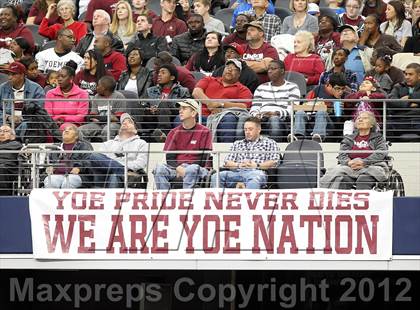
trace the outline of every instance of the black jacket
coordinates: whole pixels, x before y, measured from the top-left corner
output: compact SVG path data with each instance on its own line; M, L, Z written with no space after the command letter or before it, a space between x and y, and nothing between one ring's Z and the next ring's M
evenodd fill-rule
M148 60L152 58L152 57L156 57L159 52L168 50L167 42L164 37L157 37L150 33L145 37L141 33L137 33L137 35L128 43L127 47L127 51L133 47L137 47L141 49L143 53L143 64L146 64Z
M94 36L93 32L89 32L81 39L75 50L75 52L79 54L82 58L89 47L91 43L94 38ZM124 53L124 46L122 41L110 31L109 30L106 34L112 37L112 49L118 52Z
M151 85L152 87L152 72L148 69L144 67L142 67L138 73L137 76L137 82L138 94L139 98L145 98L146 96L146 91ZM124 90L124 89L128 82L130 75L131 74L127 71L123 71L121 75L117 84L117 90Z
M245 86L254 94L255 90L259 85L259 80L257 74L246 64L247 63L242 61L242 68L241 73L239 78L239 82ZM213 77L221 77L223 74L223 70L224 72L225 65L223 65L216 69L212 74Z
M204 32L202 36L195 38L192 37L189 31L181 34L174 37L172 41L172 44L170 49L170 53L174 56L179 59L182 64L185 64L192 55L193 53L201 51L204 47L205 37L206 33Z
M4 168L6 167L9 168L17 167L18 163L17 159L18 155L18 153L6 152L1 152L0 155L0 166ZM1 142L0 143L0 150L3 151L17 151L21 149L22 148L22 144L18 141L14 140L9 140Z
M388 102L388 106L390 114L395 117L412 115L413 116L420 116L420 103L417 101L417 107L412 107L410 106L412 102L409 100L405 101L393 102ZM394 86L389 96L390 99L399 99L407 95L409 99L420 99L420 82L415 86L412 93L409 92L409 88L405 82Z

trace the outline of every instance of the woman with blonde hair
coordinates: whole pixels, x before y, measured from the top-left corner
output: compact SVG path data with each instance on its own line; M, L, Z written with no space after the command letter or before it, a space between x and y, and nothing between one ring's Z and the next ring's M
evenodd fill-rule
M39 27L39 34L40 34L52 40L57 40L57 34L60 29L65 28L72 30L77 44L87 33L87 25L83 22L75 21L74 18L76 11L75 3L71 0L61 0L56 4L55 2L50 4L48 8L47 12L44 18L43 18ZM49 26L49 19L53 16L55 11L56 11L63 21L63 24L58 23Z
M283 21L281 33L295 35L299 31L308 31L316 35L317 35L319 31L318 18L307 13L308 9L308 0L290 0L289 9L294 13L290 16L287 16Z
M314 53L314 37L311 32L305 31L300 31L295 35L294 42L294 52L287 55L284 61L286 69L286 71L292 71L302 73L305 77L307 85L317 85L319 81L321 73L324 72L325 67L323 62L320 56Z
M128 1L121 0L116 4L114 12L112 18L112 22L110 26L110 29L113 34L118 36L122 41L124 45L125 49L130 40L133 39L136 33L136 26L133 20L133 15L132 10L130 5Z

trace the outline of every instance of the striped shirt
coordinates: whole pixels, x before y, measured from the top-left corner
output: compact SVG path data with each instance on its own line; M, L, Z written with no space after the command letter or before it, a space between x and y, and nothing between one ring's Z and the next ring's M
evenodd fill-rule
M298 100L301 96L298 86L294 83L285 80L284 84L280 86L273 86L271 82L264 83L258 86L254 93L254 97L251 108L250 113L253 115L255 115L267 112L279 112L282 119L284 119L291 114L291 102L283 101L286 99L294 99Z

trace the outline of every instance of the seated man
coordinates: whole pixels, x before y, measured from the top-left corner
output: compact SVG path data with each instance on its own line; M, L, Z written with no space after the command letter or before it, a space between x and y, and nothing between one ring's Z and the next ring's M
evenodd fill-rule
M73 153L50 153L50 163L54 163L54 167L52 166L47 167L46 171L48 175L44 180L44 184L45 188L79 188L84 184L86 185L89 181L87 177L88 171L86 168L86 163L89 159L91 153L82 153L77 152ZM92 151L93 149L90 143L84 141L79 139L79 132L77 126L70 124L63 129L62 138L63 142L60 147L63 151Z
M109 128L110 134L110 138L114 138L118 132L120 127L118 123L120 114L123 114L126 109L126 105L125 98L122 94L115 90L116 86L116 80L111 76L104 76L98 81L97 92L91 104L91 111L86 117L88 123L82 125L79 129L83 134L84 138L90 142L94 138L101 138L103 142L107 140L107 123L108 107L109 105L110 119L111 122Z
M391 116L388 123L391 129L397 132L397 134L406 133L416 133L420 136L420 121L418 116L420 115L420 102L413 102L412 99L420 99L420 64L412 63L405 68L405 82L398 84L394 86L389 97L391 99L403 99L407 101L397 101L388 103L389 112Z
M208 128L202 125L197 123L196 119L198 114L199 104L194 100L190 99L186 99L179 103L179 114L182 124L171 130L166 140L164 147L164 151L166 151L166 164L160 164L155 168L154 173L156 186L158 190L167 190L171 187L170 182L179 177L183 178L183 188L193 188L197 182L208 174L206 167L209 167L209 155L203 152L212 150L212 135ZM170 151L204 151L200 154L193 154L185 153L171 154Z
M238 116L241 123L243 118L249 115L247 110L251 105L252 94L249 89L240 83L239 80L242 68L242 63L236 59L229 59L226 64L222 77L205 77L198 82L193 92L193 98L202 100L202 115L207 118L207 126L211 127L214 133L217 131L217 141L227 143L235 141L237 127L242 128L238 126ZM230 99L243 100L238 102L228 101L224 102L219 99ZM244 103L243 99L250 101Z
M238 188L259 189L265 185L267 181L267 176L264 170L271 168L276 167L280 157L279 149L275 141L261 136L261 122L259 118L251 117L245 121L244 125L245 139L234 142L230 149L231 153L226 157L224 167L230 170L220 172L220 180L219 187L226 188ZM211 177L211 187L217 187L217 181L218 175L216 174ZM258 153L260 152L270 152L268 153Z
M121 126L118 134L114 139L104 142L102 146L102 150L107 152L103 154L92 154L91 160L97 164L92 168L97 177L95 181L103 183L106 179L107 188L117 188L122 186L124 173L124 167L127 163L128 177L128 181L130 184L130 178L137 172L142 169L145 170L148 162L148 144L138 136L135 122L128 113L125 113L120 116Z
M295 113L294 134L301 137L305 137L307 130L306 126L308 121L312 118L315 117L313 128L311 135L313 140L320 143L327 136L327 125L331 122L327 111L320 110L316 112L308 112L300 110ZM346 91L347 82L343 73L333 73L326 85L319 85L307 94L307 99L314 99L313 102L321 103L323 99L339 99L340 101L346 96L345 89ZM290 142L297 139L297 138L289 133L288 140ZM333 106L333 102L325 102L326 106L329 107Z
M17 180L18 170L18 155L17 151L21 150L22 144L15 140L16 135L12 128L8 125L4 125L0 127L0 196L12 195L13 182Z
M286 123L289 119L292 106L292 102L285 101L285 99L294 99L299 100L301 94L298 86L294 83L285 80L285 66L282 60L274 60L270 62L268 69L269 82L259 85L255 92L252 106L250 111L250 115L260 118L264 127L268 130L269 136L273 138L276 142L281 142L283 135L285 138L287 125Z
M140 121L142 125L142 129L150 129L148 130L161 129L167 135L172 127L172 123L178 113L176 103L172 101L165 101L165 99L183 99L190 98L190 94L187 88L181 86L178 81L178 72L174 64L162 64L158 70L157 85L147 88L147 98L156 100L161 99L161 101L150 101L145 104L145 108ZM159 140L156 142L164 142Z

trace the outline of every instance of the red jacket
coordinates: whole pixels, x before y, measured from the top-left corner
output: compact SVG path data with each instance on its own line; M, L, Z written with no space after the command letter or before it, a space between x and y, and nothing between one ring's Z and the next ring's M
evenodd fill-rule
M43 19L39 27L39 34L40 34L52 40L56 40L57 38L57 32L64 27L64 25L59 23L54 24L50 26L50 22L47 18L43 18ZM76 40L76 45L87 33L87 27L85 23L83 22L76 21L74 22L65 28L72 30L75 38Z
M104 61L105 67L112 75L116 81L118 81L120 76L123 71L127 70L126 63L126 59L123 54L120 53L115 51L111 51L111 52L104 56Z
M324 64L319 55L315 54L311 54L307 57L300 57L293 53L294 54L288 54L284 60L286 71L292 71L302 73L307 79L307 85L318 85L321 73L325 71Z

